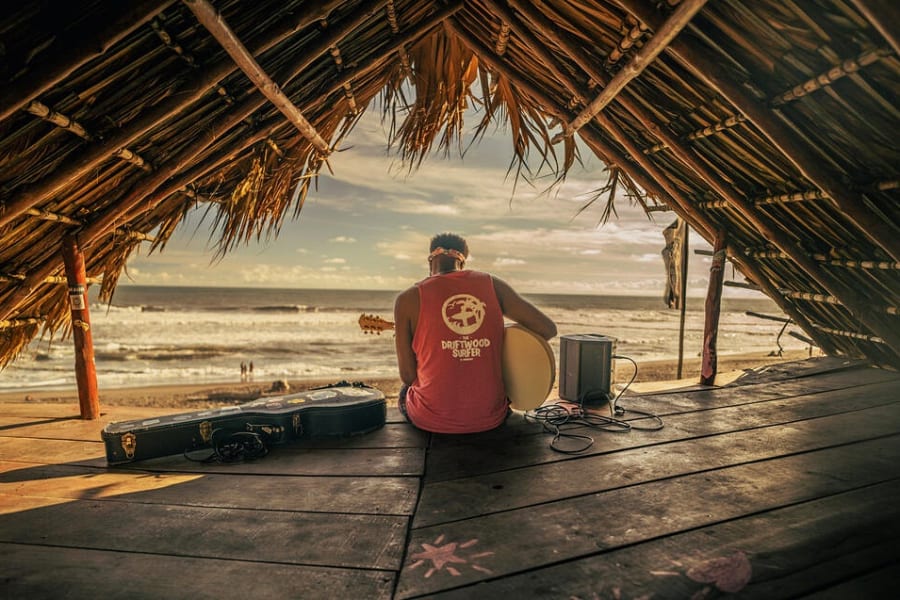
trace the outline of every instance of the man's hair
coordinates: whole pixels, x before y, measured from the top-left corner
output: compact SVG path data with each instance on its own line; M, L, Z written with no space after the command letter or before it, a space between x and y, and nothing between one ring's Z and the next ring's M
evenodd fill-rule
M429 251L432 252L439 247L449 250L458 250L463 256L468 257L469 253L468 245L464 238L456 234L450 233L442 233L434 236L431 240Z

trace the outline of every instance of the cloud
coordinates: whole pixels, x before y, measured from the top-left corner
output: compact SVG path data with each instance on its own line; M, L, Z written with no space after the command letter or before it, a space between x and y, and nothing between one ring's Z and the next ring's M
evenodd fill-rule
M493 262L494 267L515 266L528 264L526 260L511 258L505 257L497 257Z
M356 243L356 239L348 236L340 235L330 239L329 242L336 243L347 243L349 244Z
M344 258L337 257L333 258L329 258L324 260L325 263L330 264L346 264L347 260Z

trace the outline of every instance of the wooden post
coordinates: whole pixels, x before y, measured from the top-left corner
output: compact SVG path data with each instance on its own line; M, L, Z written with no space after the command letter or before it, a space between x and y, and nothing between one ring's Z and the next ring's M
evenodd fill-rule
M681 380L683 369L685 324L686 316L688 266L689 254L689 234L690 228L687 221L682 220L683 234L681 235L682 241L681 258L679 284L680 284L680 311L679 344L676 378Z
M66 236L63 241L62 252L65 267L71 311L71 317L75 350L75 366L81 418L91 420L99 418L100 414L99 400L89 315L84 257L74 236Z
M709 284L705 307L705 324L700 383L704 385L714 385L717 370L717 355L716 346L723 285L724 265L726 257L726 235L724 231L719 231L716 236L712 263L710 269Z

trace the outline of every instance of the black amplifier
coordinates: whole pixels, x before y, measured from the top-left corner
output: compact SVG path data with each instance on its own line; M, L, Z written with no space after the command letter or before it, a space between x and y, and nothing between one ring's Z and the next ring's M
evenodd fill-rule
M614 360L616 339L599 334L571 334L560 337L559 397L565 400L590 404L602 404L611 400L611 390L614 374Z

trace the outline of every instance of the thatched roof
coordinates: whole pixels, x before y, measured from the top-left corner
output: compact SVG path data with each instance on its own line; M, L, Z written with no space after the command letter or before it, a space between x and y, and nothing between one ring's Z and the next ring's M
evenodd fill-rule
M900 366L900 147L900 5L889 0L541 0L379 1L174 0L46 0L5 7L0 23L0 310L0 364L10 360L36 333L69 327L60 245L73 234L86 254L88 276L101 278L108 298L130 253L150 234L154 251L162 248L183 216L199 202L216 212L221 250L271 232L299 211L315 177L366 106L380 95L398 154L414 166L430 150L453 146L463 129L505 120L517 155L534 167L544 160L561 175L573 163L576 135L611 168L609 195L640 192L647 206L666 205L712 242L719 231L727 236L727 255L752 284L771 297L828 353L868 358L878 364ZM461 122L467 104L480 103L483 124Z

